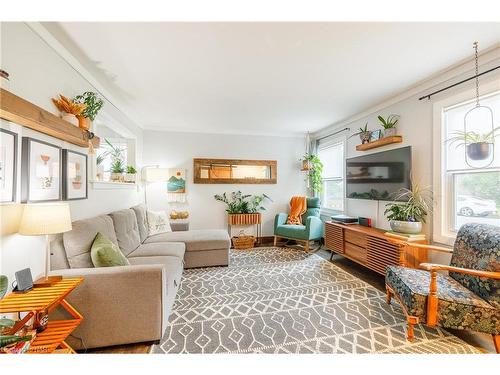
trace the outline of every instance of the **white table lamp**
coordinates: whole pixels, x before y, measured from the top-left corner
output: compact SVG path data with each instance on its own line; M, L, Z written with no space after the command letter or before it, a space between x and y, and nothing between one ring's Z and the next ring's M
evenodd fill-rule
M25 204L19 229L19 233L22 235L34 236L45 235L46 237L45 272L44 277L39 279L34 282L34 286L48 286L62 279L62 276L48 276L50 269L50 250L49 235L53 234L57 234L69 231L72 229L71 219L69 205L66 203L56 203L52 204Z

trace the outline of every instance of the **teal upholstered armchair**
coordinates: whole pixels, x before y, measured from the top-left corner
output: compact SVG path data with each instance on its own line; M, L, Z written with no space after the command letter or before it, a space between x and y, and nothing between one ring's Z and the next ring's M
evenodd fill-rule
M450 266L424 263L420 265L421 270L392 266L387 267L386 276L387 301L389 304L394 295L402 306L407 318L408 326L407 337L410 341L414 338L413 324L423 323L432 327L437 326L454 329L467 329L491 334L494 340L496 350L500 353L500 228L492 225L470 223L462 226L458 232L453 251L443 247L418 244L406 244L421 251L432 250L452 253ZM442 275L437 271L449 271L449 275Z
M289 214L284 213L280 213L276 215L274 225L274 245L276 246L279 238L289 239L304 243L306 252L310 249L310 241L322 240L324 225L320 218L320 199L316 197L311 198L307 198L307 209L302 218L302 225L287 225L286 222Z

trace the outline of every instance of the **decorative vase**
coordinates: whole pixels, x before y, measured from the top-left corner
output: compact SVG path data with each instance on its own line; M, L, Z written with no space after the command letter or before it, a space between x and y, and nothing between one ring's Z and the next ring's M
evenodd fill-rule
M478 142L476 143L472 143L467 145L466 148L467 156L472 160L484 160L489 158L491 154L493 149L493 145L492 143L482 142Z
M136 174L134 173L126 173L124 177L124 181L130 183L135 183L136 181Z
M422 223L420 222L411 222L405 221L391 220L390 223L391 229L395 232L403 233L408 234L417 234L421 232L422 230Z
M73 125L78 127L79 125L79 121L77 117L75 115L64 112L61 112L61 116L60 117L64 120L72 124Z
M391 127L393 128L388 128L384 129L384 137L396 136L395 135L397 134L397 130L396 127Z
M311 168L311 164L309 160L302 160L302 166L301 170L304 171L309 171Z
M78 125L81 129L86 130L90 130L92 123L90 119L82 116L77 116L78 121Z
M80 181L72 181L73 188L76 190L79 190L81 188L82 184L82 182Z
M123 182L123 174L121 173L116 173L112 172L110 177L111 181L118 182Z
M370 139L371 135L371 131L367 131L365 132L361 132L359 135L362 142L362 144L368 143Z

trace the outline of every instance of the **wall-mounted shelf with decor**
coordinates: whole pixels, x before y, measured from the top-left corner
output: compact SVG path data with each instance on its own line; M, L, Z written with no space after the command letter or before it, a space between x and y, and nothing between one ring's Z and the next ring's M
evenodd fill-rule
M51 113L19 97L4 89L0 89L0 118L10 121L17 124L34 130L54 137L75 145L83 147L88 147L88 133ZM100 138L95 136L91 139L94 148L98 148L100 144Z
M400 143L403 141L402 136L388 136L390 137L385 137L375 141L362 144L356 146L356 150L359 151L364 151L375 148L395 143Z

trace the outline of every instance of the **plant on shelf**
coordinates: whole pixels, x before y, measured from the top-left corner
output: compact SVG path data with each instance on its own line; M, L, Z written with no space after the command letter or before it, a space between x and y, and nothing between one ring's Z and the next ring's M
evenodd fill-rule
M78 127L79 122L77 117L80 116L87 107L87 105L83 103L79 103L72 100L60 94L58 99L53 98L51 99L53 103L60 112L60 117L64 120Z
M384 129L384 137L392 136L396 135L396 130L397 132L396 126L399 121L400 117L399 115L392 114L385 118L385 119L380 115L377 117L381 125Z
M359 135L361 140L362 144L368 143L372 132L369 130L368 129L368 122L367 122L364 127L360 127L358 130L358 132L353 134L352 136Z
M77 103L85 104L85 108L78 117L79 125L82 129L89 130L91 125L91 122L94 121L98 113L103 106L105 102L99 97L98 97L97 93L89 91L75 97L74 101Z
M263 204L265 200L272 201L270 197L265 194L259 195L243 195L241 191L231 192L228 196L225 192L220 195L218 194L214 195L215 200L225 203L227 206L226 212L229 214L254 214L259 212L265 210Z
M126 167L125 182L134 183L136 182L136 175L137 171L135 167L130 165L129 165Z
M473 131L465 132L467 131L456 131L452 133L452 137L446 140L450 145L455 143L457 147L465 145L466 147L467 156L473 160L484 160L490 157L493 149L492 146L498 134L495 133L500 130L500 125L487 133L480 134Z
M319 193L323 191L322 178L323 164L316 154L307 154L303 157L302 161L307 161L309 168L305 170L307 170L307 178L310 184L310 188L313 193Z
M111 180L114 181L123 181L123 174L125 170L124 162L120 159L115 159L112 164L111 167Z
M420 233L422 229L422 223L425 223L425 217L432 212L433 204L433 194L431 189L427 187L423 188L416 184L412 184L411 189L402 188L394 196L394 201L405 201L403 202L395 202L387 204L384 213L390 222L391 229L396 232L412 234Z

